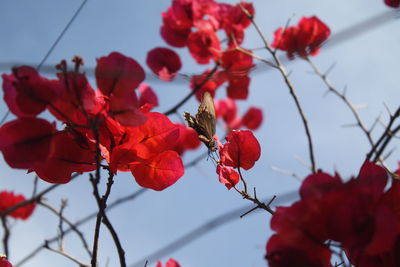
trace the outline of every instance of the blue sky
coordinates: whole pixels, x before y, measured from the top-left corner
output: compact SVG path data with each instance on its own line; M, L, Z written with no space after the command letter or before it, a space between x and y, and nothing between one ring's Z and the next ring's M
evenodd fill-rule
M213 164L205 159L186 171L185 176L173 186L162 192L148 191L136 200L111 211L109 215L123 241L128 263L133 263L218 215L235 208L250 204L233 191L228 191L218 182ZM335 63L329 78L338 89L347 88L347 95L353 104L368 104L360 113L366 124L370 126L379 115L384 123L388 118L384 104L393 110L398 105L400 96L399 55L400 40L399 27L400 20L394 18L384 25L321 52L314 60L321 69L325 70ZM156 46L166 46L159 35L160 15L170 5L169 0L133 1L126 0L114 1L89 1L47 61L47 65L55 65L62 59L71 59L75 54L83 57L88 68L94 67L96 58L118 51L134 58L148 70L144 63L147 51ZM278 73L259 65L252 78L249 99L238 104L242 113L251 105L263 108L265 121L255 134L262 146L262 156L253 169L244 173L250 187L256 187L259 198L277 195L298 189L300 183L293 178L271 170L273 166L292 171L301 177L308 175L308 170L298 160L308 161L307 143L299 116L287 88ZM304 61L294 61L287 67L309 120L315 146L318 167L330 173L337 170L345 177L355 174L369 149L366 139L358 128L342 127L355 122L349 111L333 94L325 95L326 89L318 77L311 73L311 69ZM26 0L14 1L0 1L0 63L16 62L36 66L42 59L53 42L81 3L77 0L63 1L42 0L32 1ZM271 234L269 227L270 215L260 212L231 222L201 237L183 248L160 260L165 261L172 256L184 267L217 266L264 266L265 243ZM257 22L270 39L275 29L284 25L291 16L295 25L301 16L316 15L329 26L334 34L352 25L389 10L380 0L327 1L303 0L254 1ZM12 223L11 260L16 262L47 238L56 235L58 220L46 210L40 207L29 221ZM87 174L70 183L60 187L48 196L48 202L58 207L61 199L69 199L65 215L75 221L96 208ZM147 81L158 94L161 105L157 111L165 111L189 91L187 82L181 81L168 84L162 83L149 74ZM2 161L0 165L1 171L0 188L31 195L33 177L22 170L12 170ZM100 266L116 266L117 256L107 230L103 227L100 249ZM116 178L111 201L140 189L131 175L120 173ZM72 266L71 262L44 249L25 266ZM183 61L183 74L200 73L206 66L196 66L185 49L178 49ZM77 238L71 234L65 241L66 251L88 262ZM249 29L244 47L257 48L263 45L253 29ZM91 243L94 221L81 228ZM179 112L197 110L197 101L191 100ZM394 168L400 155L396 150L387 163ZM189 161L205 150L185 154L184 163ZM3 103L0 107L0 115L6 113L7 107ZM219 89L217 98L225 97L225 90ZM381 132L383 126L377 125L376 135ZM43 188L49 186L41 181L38 187ZM257 51L259 55L268 56L265 51ZM180 121L176 116L171 116L172 121ZM218 128L218 133L223 136L223 128ZM10 70L1 69L2 73Z

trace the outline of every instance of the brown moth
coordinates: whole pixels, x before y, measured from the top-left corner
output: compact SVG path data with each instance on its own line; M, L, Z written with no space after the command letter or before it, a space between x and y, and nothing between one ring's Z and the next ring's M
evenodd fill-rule
M216 151L217 147L215 141L213 137L216 131L216 117L214 104L213 99L209 92L205 92L202 101L199 106L196 114L194 118L189 112L184 112L184 117L190 127L194 129L197 132L199 140L203 142L207 147L211 151Z

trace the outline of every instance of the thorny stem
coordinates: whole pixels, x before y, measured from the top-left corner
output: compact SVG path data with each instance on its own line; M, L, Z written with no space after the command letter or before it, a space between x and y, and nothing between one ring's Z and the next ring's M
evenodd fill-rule
M366 136L371 146L373 146L373 142L370 131L366 128L357 111L353 105L349 101L344 93L340 93L331 83L327 78L327 75L322 73L315 64L311 61L309 57L305 58L305 59L310 65L313 69L316 74L320 77L327 87L329 91L333 93L337 96L343 101L353 114L353 115L357 122L357 124L364 133Z
M371 150L367 155L366 159L368 162L371 158L374 152L377 151L379 145L384 141L386 137L390 135L390 133L394 133L390 129L392 126L397 117L399 117L400 115L400 105L394 114L390 116L390 118L389 122L381 136L371 149ZM376 156L378 156L378 158L383 151L382 148L379 154L377 152ZM386 143L385 147L387 145Z
M400 131L400 125L399 125L392 130L388 132L387 133L386 138L383 142L380 149L377 151L375 156L373 160L374 162L378 161L380 156L383 152L388 144L395 135L396 133Z
M371 135L371 131L367 129L355 107L349 101L344 93L340 93L331 83L327 78L327 75L322 73L318 68L311 60L308 56L305 60L310 64L316 74L320 77L327 87L329 91L333 93L341 99L351 111L357 123L356 125L360 128L367 138L369 143L372 148L370 154L368 154L367 159L368 160L371 158L373 153L376 153L375 157L373 161L375 162L379 161L389 172L389 169L385 165L383 161L380 156L383 152L385 145L381 151L376 151L379 144L383 141L383 137L391 135L390 127L386 129L380 140L376 143L375 145ZM394 118L395 120L396 115L395 113ZM388 141L389 142L391 137L390 137Z
M242 10L248 18L252 23L263 42L265 48L272 56L278 69L282 76L285 82L294 101L299 114L301 117L308 141L309 155L311 163L311 170L314 174L317 171L316 166L313 145L311 134L309 128L307 119L305 115L294 87L290 80L286 71L280 60L277 56L276 53L269 44L266 37L263 33L251 14L241 5L239 5Z
M270 205L275 198L276 196L273 197L272 200L270 200L268 204L266 204L263 202L259 201L256 195L255 187L254 190L254 197L250 196L248 192L247 191L247 186L241 172L240 173L240 168L239 166L238 170L240 178L244 184L244 190L242 191L238 190L234 185L234 188L237 192L241 194L243 198L252 201L255 205L256 203L256 207L252 208L252 209L241 216L239 217L242 217L251 212L259 208L262 209L266 210L268 212L272 215L274 214L274 212L270 207Z
M179 102L174 106L168 110L163 113L163 114L167 116L173 113L177 112L178 108L179 108L184 104L199 90L207 83L216 72L217 71L219 66L219 62L216 62L216 63L213 69L207 74L205 78L200 84L196 85L194 89L185 97Z

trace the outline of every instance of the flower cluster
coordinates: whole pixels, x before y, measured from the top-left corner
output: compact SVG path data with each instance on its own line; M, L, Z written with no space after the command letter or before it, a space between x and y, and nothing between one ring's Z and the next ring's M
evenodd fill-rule
M357 178L353 178L346 182L342 181L338 174L334 176L321 172L311 175L304 180L300 190L301 199L289 207L278 207L271 221L271 228L277 232L271 237L266 246L268 263L271 267L310 266L331 266L330 261L334 242L338 243L354 266L373 267L393 267L400 266L400 180L392 179L388 186L388 176L385 169L373 163L365 162Z
M180 136L180 128L169 120L165 115L150 110L158 104L157 96L147 84L141 84L145 77L144 70L136 61L117 52L113 52L109 56L98 58L95 73L98 90L93 90L85 75L79 72L79 67L82 63L80 58L73 59L76 65L74 71L68 71L66 61L58 65L60 71L57 75L57 79L51 80L39 75L35 69L27 66L14 68L12 74L3 74L3 82L4 98L10 110L18 118L3 125L0 129L0 149L10 167L33 170L43 180L53 183L66 183L70 181L72 172L80 173L95 170L102 158L107 160L110 172L130 171L141 186L157 190L161 190L175 183L184 173L183 165L180 156L173 150ZM36 116L46 110L66 126L59 131L55 124ZM136 92L137 87L140 94L139 98Z
M318 54L320 49L320 45L327 40L330 35L330 28L315 16L309 18L303 17L300 21L298 25L286 28L280 28L276 30L274 36L274 40L272 46L276 48L287 52L287 54L290 59L294 59L294 55L297 55L302 58L306 58L310 55L314 56Z
M207 64L213 61L221 65L208 81L206 78L212 70L206 70L200 75L193 76L191 80L191 88L196 90L196 96L199 101L207 90L213 97L217 89L227 81L227 94L229 98L238 99L246 99L248 95L248 88L250 83L249 72L254 65L252 57L248 54L242 52L243 48L239 49L239 45L243 42L245 29L249 26L251 22L243 10L252 16L255 12L252 4L244 2L234 5L216 2L212 0L173 0L171 5L166 12L162 13L163 21L161 28L161 35L166 43L174 47L187 47L191 55L198 64ZM170 48L158 47L148 52L147 63L152 71L165 81L170 81L174 78L181 67L181 61L178 55ZM227 47L223 48L218 32L226 35Z
M5 191L1 191L0 194L0 214L9 209L26 200L24 196L22 195L17 195L12 192ZM12 218L25 220L29 218L33 212L36 206L35 202L30 204L26 205L15 210L9 213L8 216L12 217Z
M263 114L261 108L250 107L241 118L237 115L238 109L236 104L234 100L229 98L225 98L227 99L222 99L215 102L216 114L217 118L222 118L226 125L228 129L238 129L244 127L251 130L255 130L259 128L263 120Z

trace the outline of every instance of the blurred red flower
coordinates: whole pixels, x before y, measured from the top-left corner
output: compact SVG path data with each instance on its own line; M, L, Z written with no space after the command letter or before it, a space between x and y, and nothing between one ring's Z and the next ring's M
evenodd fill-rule
M274 38L274 42L272 43L272 47L285 51L286 51L289 58L293 59L295 55L305 58L310 55L314 56L318 54L320 49L321 44L327 40L330 35L330 28L315 16L309 18L303 17L300 21L298 25L286 28L280 28L275 31Z
M8 209L26 200L24 196L22 195L17 195L11 192L5 191L1 191L0 194L0 214L7 210ZM21 207L10 213L8 215L16 219L20 219L25 220L29 218L35 208L36 204L32 203ZM0 262L0 267L2 266ZM3 265L6 266L8 265Z
M396 8L400 7L400 0L384 0L385 4L390 7Z

